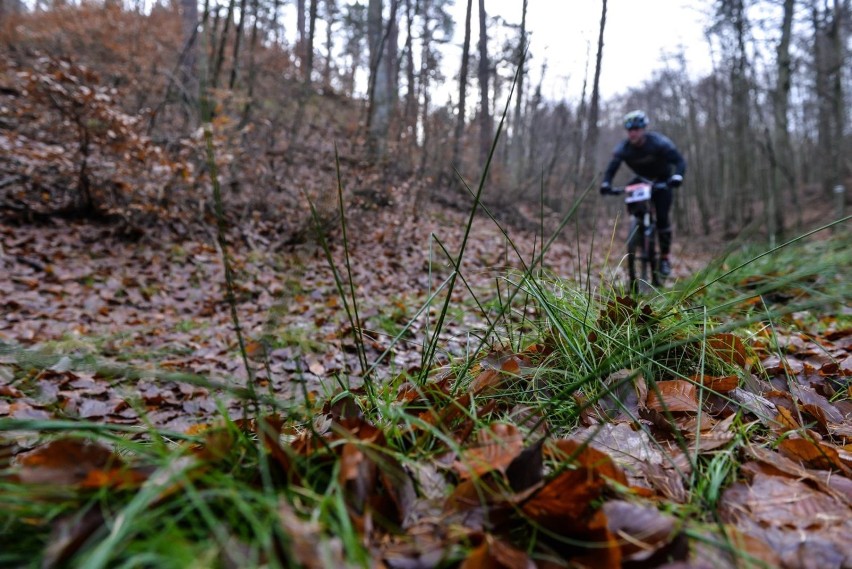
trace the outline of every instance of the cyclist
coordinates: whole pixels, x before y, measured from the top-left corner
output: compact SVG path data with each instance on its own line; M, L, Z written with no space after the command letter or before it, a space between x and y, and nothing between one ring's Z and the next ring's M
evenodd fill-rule
M639 109L625 114L624 125L627 132L627 138L615 147L612 158L604 174L599 193L603 195L611 192L613 178L623 161L637 176L654 181L667 181L667 187L655 189L652 199L655 208L661 255L659 273L664 277L670 276L671 270L669 256L672 240L669 212L673 201L673 189L681 186L687 163L672 141L661 133L646 131L649 121L645 113Z

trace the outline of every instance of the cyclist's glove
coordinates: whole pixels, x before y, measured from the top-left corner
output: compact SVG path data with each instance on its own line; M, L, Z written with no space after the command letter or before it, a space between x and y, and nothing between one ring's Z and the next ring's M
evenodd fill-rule
M600 194L603 195L607 195L612 193L611 183L607 182L603 182L600 187Z
M683 179L682 175L676 174L669 178L668 183L669 187L674 188L681 186Z

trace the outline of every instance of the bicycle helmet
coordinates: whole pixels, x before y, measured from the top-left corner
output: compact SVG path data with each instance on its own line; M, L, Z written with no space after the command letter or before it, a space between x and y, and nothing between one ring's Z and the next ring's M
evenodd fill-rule
M645 113L640 110L635 110L626 114L624 118L624 125L626 129L642 128L646 128L649 122Z

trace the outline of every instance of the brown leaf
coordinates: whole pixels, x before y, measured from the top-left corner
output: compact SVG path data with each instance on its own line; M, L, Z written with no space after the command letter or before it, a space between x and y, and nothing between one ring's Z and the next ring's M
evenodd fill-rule
M0 385L0 396L6 397L19 398L23 397L23 393L15 387L8 385Z
M775 421L778 425L770 425L773 429L780 433L784 433L788 431L800 429L800 426L796 418L793 414L787 407L777 406L778 414L776 417Z
M714 425L709 429L698 434L697 440L699 452L705 452L719 448L726 445L733 439L735 435L730 429L737 415L733 414L722 421Z
M747 362L746 348L741 339L731 333L720 333L712 336L707 339L707 348L723 361L727 363L736 365L745 369Z
M736 483L727 489L722 496L721 509L725 520L730 521L746 518L768 526L794 528L826 527L852 520L852 509L827 495L812 489L803 483L793 479L757 473L749 485L740 482Z
M692 383L681 380L666 381L656 382L656 390L650 385L646 406L658 412L697 412L699 408L696 386Z
M509 466L520 454L524 447L523 436L514 424L496 423L479 432L477 445L464 451L460 459L454 463L454 467L462 479L481 476L485 473L494 470L504 473Z
M848 475L852 472L842 461L839 456L838 451L834 446L821 442L816 442L802 438L788 438L781 441L778 447L781 453L810 467L823 470L838 470Z
M561 533L582 532L588 529L588 524L595 510L595 503L600 497L604 487L604 479L585 468L575 470L566 470L548 482L528 500L522 506L522 511L535 522L547 528Z
M647 505L619 500L612 500L605 503L602 508L607 517L609 529L617 539L620 545L622 557L626 560L633 561L647 560L658 551L670 544L676 533L679 525L673 517L663 514L654 505Z
M94 488L120 486L125 487L139 484L146 476L126 469L122 459L107 448L98 444L76 439L59 439L17 456L17 463L20 467L16 476L21 482L31 484L48 484L64 486L78 486L82 488Z
M499 389L507 379L500 371L493 369L488 369L481 372L473 381L471 385L471 391L475 394L487 393Z
M526 553L490 534L486 534L485 538L479 546L473 549L466 559L460 564L460 569L534 569L536 566Z
M716 392L723 393L728 392L738 387L740 381L738 376L734 375L719 377L701 375L697 375L690 378L695 383L700 384Z
M609 455L597 449L570 439L558 439L548 446L548 453L555 459L561 461L569 460L583 466L600 475L624 486L629 484L623 471L613 461Z

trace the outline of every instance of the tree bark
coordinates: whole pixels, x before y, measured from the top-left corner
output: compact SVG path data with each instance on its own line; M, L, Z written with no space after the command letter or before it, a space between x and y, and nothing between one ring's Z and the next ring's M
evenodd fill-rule
M421 9L422 26L421 37L421 58L419 83L422 99L420 109L421 116L420 120L422 135L422 145L420 151L420 162L418 166L418 171L421 175L425 172L430 154L431 146L432 130L429 121L429 111L431 103L430 83L429 79L431 68L429 52L431 48L432 38L432 31L430 14L433 0L422 0Z
M736 172L735 188L739 199L731 200L733 211L730 212L740 228L750 223L753 216L751 209L752 201L746 199L750 191L754 190L750 181L752 158L750 135L750 92L747 73L747 57L745 36L746 32L746 14L743 0L733 0L732 4L734 29L737 49L734 58L731 77L732 101L734 124L734 143L733 147Z
M184 50L183 60L180 67L181 71L181 79L184 91L190 98L198 95L198 78L196 66L198 58L198 44L197 38L198 20L198 4L196 0L181 0L180 6L181 10L181 25Z
M260 0L252 0L252 29L249 46L249 63L247 83L247 95L240 123L241 128L249 122L252 108L255 82L256 76L256 58L255 58L258 36L260 16Z
M325 55L325 65L323 71L323 86L330 89L331 87L331 80L334 67L334 63L333 46L334 46L332 29L336 20L337 10L336 0L325 0L324 4L325 8L326 22Z
M229 82L229 89L233 90L235 86L239 68L239 54L243 35L246 16L246 0L240 0L240 17L239 24L237 28L232 57L232 67Z
M512 137L513 163L516 187L521 187L522 180L525 172L523 147L524 143L523 128L524 124L522 115L526 69L526 49L527 45L526 32L527 0L523 0L522 15L519 40L516 57L519 68L516 89L516 94Z
M599 31L596 60L589 112L588 128L585 147L589 159L585 161L585 171L581 179L585 183L590 183L593 177L599 137L599 128L598 124L600 101L600 78L602 63L607 7L607 0L603 0Z
M391 7L391 18L388 22L388 30L384 29L382 12L383 8L383 0L370 0L368 7L368 39L370 50L370 80L369 85L367 126L368 136L368 151L373 161L385 157L387 146L387 140L392 109L391 82L387 61L387 52L397 46L390 46L387 40L390 28L393 24L392 20L396 18L396 0L392 0Z
M459 78L459 97L457 117L454 134L452 161L453 167L460 171L461 168L460 159L461 149L461 145L466 119L466 100L469 65L471 30L471 24L473 0L467 0L467 4L465 20L464 38L462 48L462 55Z
M314 45L316 30L316 23L318 12L318 0L310 0L309 10L308 37L305 47L304 45L305 52L304 79L306 83L310 84L314 66Z
M783 176L783 182L775 176L772 180L785 184L793 212L798 211L798 195L793 167L788 118L792 70L790 48L795 0L784 0L781 30L781 36L776 51L777 83L773 92L773 117L778 164L772 166L779 170ZM779 207L778 198L783 195L777 185L772 186L772 195L774 210L774 222L779 233L783 234L785 227L785 207Z
M404 122L409 137L412 142L412 146L416 146L416 137L415 132L417 117L417 95L415 67L413 51L413 22L415 14L415 10L411 4L411 0L405 0L406 8L406 33L405 52L406 80L407 86L405 99Z
M845 177L844 166L844 160L848 155L845 149L844 127L846 123L846 110L843 81L843 72L845 62L846 28L844 16L849 14L850 4L847 0L845 8L841 3L842 0L834 0L834 5L832 21L830 29L831 95L831 105L833 122L830 184L832 192L836 185L841 185Z
M236 0L230 0L228 9L221 36L219 42L211 81L211 85L214 89L218 87L218 83L224 60L225 48L229 32L231 22L234 16L234 13Z
M489 102L489 77L490 71L489 66L487 38L487 17L484 0L479 0L479 54L478 79L480 90L480 159L482 166L486 164L493 140L493 122L490 111Z
M297 0L296 4L297 16L297 31L296 54L299 64L304 66L305 62L306 52L307 30L306 25L306 0Z

